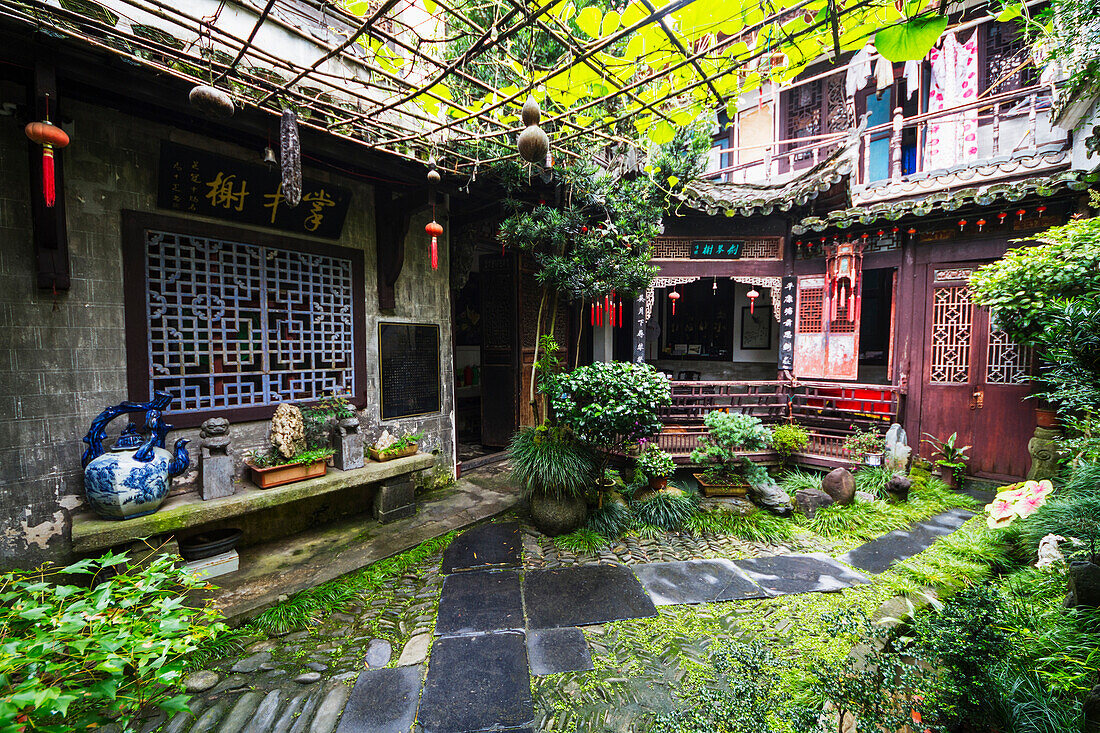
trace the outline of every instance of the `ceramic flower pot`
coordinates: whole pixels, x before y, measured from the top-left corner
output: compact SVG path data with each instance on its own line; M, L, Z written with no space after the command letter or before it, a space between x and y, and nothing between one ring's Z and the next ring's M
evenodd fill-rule
M668 483L668 476L663 476L661 477L649 477L648 482L648 486L655 491L659 491L666 488Z
M584 525L587 518L587 506L584 499L556 498L535 493L530 500L530 512L533 523L541 532L549 536L556 536L574 531Z
M176 442L173 455L164 447L166 434L172 427L161 420L161 412L169 405L171 398L167 393L157 392L153 401L146 403L126 402L107 408L94 420L84 441L88 446L82 459L86 497L93 510L102 517L110 519L128 519L153 513L168 494L170 477L183 473L189 467L189 456L186 447L188 441L182 439ZM102 445L108 423L121 414L144 413L144 419L141 423L133 417L110 451L105 450Z
M884 458L884 453L880 452L876 453L864 453L864 461L867 466L882 466Z

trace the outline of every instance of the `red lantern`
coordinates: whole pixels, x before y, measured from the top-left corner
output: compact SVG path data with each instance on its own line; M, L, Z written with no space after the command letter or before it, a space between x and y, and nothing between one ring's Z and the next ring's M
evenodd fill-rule
M976 223L978 227L978 231L981 232L983 227L986 223L986 220L982 219L978 219Z
M754 314L754 308L755 300L760 297L760 293L753 287L748 291L747 296L750 301L750 315Z
M1037 207L1037 211L1040 216L1044 213L1047 208L1045 205L1041 205Z
M426 225L425 230L431 237L431 265L433 270L438 269L438 236L442 234L444 229L434 219Z
M1007 213L1006 212L1002 212L998 214L999 224L1003 224L1006 217L1007 217Z
M30 140L42 146L43 150L42 161L42 184L44 201L47 207L54 207L56 198L55 187L54 154L54 148L65 148L70 142L69 136L60 128L51 123L48 118L42 122L32 122L25 126L25 133Z
M967 220L966 219L963 219L959 220L958 225L961 232L967 224Z
M1022 208L1018 210L1017 209L1016 213L1018 217L1018 220L1022 221L1022 219L1026 211L1026 210Z
M672 306L672 314L674 317L676 310L676 305L678 300L681 296L675 289L668 294L669 299L671 300Z

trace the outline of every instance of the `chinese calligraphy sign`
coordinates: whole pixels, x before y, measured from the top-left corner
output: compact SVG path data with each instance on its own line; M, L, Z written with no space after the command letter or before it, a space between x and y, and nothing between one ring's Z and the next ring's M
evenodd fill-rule
M690 257L694 259L740 259L745 244L744 240L693 240L691 244Z
M333 239L339 238L350 202L351 192L345 188L308 179L304 181L302 201L296 208L286 204L278 171L169 142L162 141L157 205L161 208L224 219L238 223L249 224Z

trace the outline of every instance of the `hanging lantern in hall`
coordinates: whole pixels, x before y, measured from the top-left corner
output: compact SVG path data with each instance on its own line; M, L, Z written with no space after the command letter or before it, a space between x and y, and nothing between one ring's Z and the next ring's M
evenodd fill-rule
M25 126L25 134L33 142L42 146L42 189L44 201L47 207L54 207L56 198L54 155L54 148L65 148L70 142L69 136L59 127L50 122L48 116L48 97L47 100L47 115L45 120L41 122L32 122Z
M845 320L850 322L858 320L858 286L861 269L862 249L853 240L839 244L827 254L827 266L826 271L831 304L831 318L836 321L840 311L839 304L843 301L845 305Z
M750 315L753 315L754 313L755 300L760 296L760 292L755 289L754 285L746 294L750 302Z
M425 230L431 237L430 251L431 261L431 266L433 270L438 269L438 238L443 232L443 227L434 220L434 219L425 226Z
M676 306L677 302L681 296L674 288L668 295L672 305L672 315L674 316L676 312Z

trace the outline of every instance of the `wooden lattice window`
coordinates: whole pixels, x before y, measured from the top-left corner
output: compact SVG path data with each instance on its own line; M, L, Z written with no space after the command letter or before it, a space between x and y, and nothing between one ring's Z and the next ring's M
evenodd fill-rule
M798 307L798 325L797 332L802 333L821 333L823 329L823 317L824 287L805 287L800 289Z
M987 358L986 382L990 384L1025 384L1028 380L1028 374L1032 353L1030 348L1024 347L1012 340L1006 332L993 329L990 333Z
M929 382L936 384L963 384L970 381L970 372L973 306L968 285L936 286L933 291L933 308L931 332L931 365Z
M1020 68L1029 58L1030 47L1021 28L1014 22L992 22L982 26L985 33L982 50L984 58L980 76L980 89L984 93L994 86L993 93L1002 93L1024 88L1033 85L1035 78L1034 66L1030 64Z
M822 91L821 80L803 84L789 91L787 99L786 139L791 140L798 138L816 136L822 132ZM794 155L794 161L802 161L812 157L811 151L803 151Z

